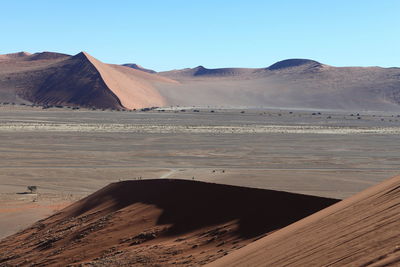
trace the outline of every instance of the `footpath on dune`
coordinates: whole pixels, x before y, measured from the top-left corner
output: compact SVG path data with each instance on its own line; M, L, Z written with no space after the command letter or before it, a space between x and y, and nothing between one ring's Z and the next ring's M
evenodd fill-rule
M209 264L208 266L400 266L400 176L397 176L327 208L240 249L229 255Z
M201 265L213 261L266 235L337 202L339 200L277 191L216 184L195 181L164 179L138 180L114 183L79 201L46 219L39 221L27 229L0 241L0 265L25 265L36 264L42 266L53 266L88 263L111 266L138 265Z

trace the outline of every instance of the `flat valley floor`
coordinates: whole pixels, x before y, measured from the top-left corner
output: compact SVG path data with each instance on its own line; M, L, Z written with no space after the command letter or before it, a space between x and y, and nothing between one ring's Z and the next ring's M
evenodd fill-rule
M336 198L348 197L370 186L400 173L400 117L396 113L283 110L231 109L205 109L195 110L191 108L144 112L130 112L48 109L14 106L0 106L0 238L16 232L112 182L122 180L156 178L181 178L235 185L280 190ZM30 184L38 187L38 194L30 194L26 189Z

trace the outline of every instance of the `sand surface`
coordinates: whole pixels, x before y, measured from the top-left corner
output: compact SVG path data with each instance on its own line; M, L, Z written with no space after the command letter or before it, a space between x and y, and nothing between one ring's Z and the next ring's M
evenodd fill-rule
M209 266L400 266L400 176L397 176L310 216L253 243L219 260L212 262Z
M79 267L82 263L94 266L148 266L165 265L198 266L212 261L265 235L337 202L339 200L268 190L239 187L192 181L165 179L126 181L112 184L22 231L0 242L0 263L20 266L34 264L45 266L58 266L72 264Z
M27 211L18 210L21 205L32 206L32 198L21 199L20 192L25 192L28 185L38 185L40 194L52 203L44 202L42 206L63 204L69 198L75 200L88 195L112 182L140 178L165 178L192 179L234 185L278 190L343 199L400 172L399 164L399 135L393 133L400 126L395 113L373 113L361 114L362 120L348 112L334 112L322 111L322 115L311 115L316 111L247 110L244 114L239 110L202 110L198 112L187 111L143 112L75 111L59 109L42 110L37 108L2 106L0 116L0 203L20 212L0 214L0 238L19 230L52 212L54 208L29 210L36 215L25 216ZM291 129L291 132L271 132L271 129ZM370 133L367 129L374 129L379 133ZM33 205L42 205L41 199ZM308 129L305 132L292 129ZM344 134L343 129L352 130ZM24 216L24 220L18 220L19 216Z

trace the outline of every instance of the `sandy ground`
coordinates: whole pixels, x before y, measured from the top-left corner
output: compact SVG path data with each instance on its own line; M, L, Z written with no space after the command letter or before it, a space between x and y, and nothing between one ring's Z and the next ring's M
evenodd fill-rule
M399 160L400 138L398 134L400 126L398 114L368 112L357 116L356 112L313 111L255 110L222 110L193 112L189 109L185 111L146 112L74 111L62 109L41 110L37 108L2 106L0 113L0 238L17 231L73 201L89 194L112 182L131 179L162 178L184 178L228 184L280 190L337 198L345 198L385 179L400 173ZM18 194L25 191L28 185L39 186L39 198L33 203L33 196Z

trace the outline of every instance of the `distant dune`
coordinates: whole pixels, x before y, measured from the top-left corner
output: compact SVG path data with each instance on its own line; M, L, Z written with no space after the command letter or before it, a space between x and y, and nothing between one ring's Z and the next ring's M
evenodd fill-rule
M143 71L149 73L155 74L156 72L156 71L149 69L144 68L141 66L137 64L131 63L126 63L128 64L123 64L123 66L129 67L135 69Z
M261 69L241 68L228 68L208 69L202 66L198 66L198 67L179 70L175 70L164 72L158 73L163 76L169 77L173 79L181 80L193 78L202 78L200 77L217 78L235 76L241 76L251 74L256 72Z
M397 176L338 203L259 240L237 251L210 264L209 266L317 266L400 266L400 176Z
M18 53L13 53L0 55L0 60L6 61L10 60L14 60L23 59L33 55L27 52L16 52Z
M65 266L69 264L90 263L96 265L118 266L125 265L196 265L210 262L263 236L337 202L339 200L268 190L256 189L183 180L157 179L149 180L126 181L112 184L64 209L58 213L33 225L29 228L0 241L0 264L15 265Z
M323 109L352 110L392 110L398 111L400 107L400 68L360 67L332 67L315 61L303 59L292 59L278 62L266 68L250 69L237 68L207 69L201 66L193 69L177 70L159 73L159 74L181 82L177 84L157 87L161 94L166 98L167 102L174 105L230 107L263 107L286 108Z
M64 105L103 108L113 108L117 109L124 108L130 109L166 105L164 98L154 88L155 83L175 83L170 79L149 74L126 67L106 64L101 62L84 52L71 56L58 53L44 52L34 54L20 53L9 55L2 55L0 62L0 102L31 103L46 105Z
M301 66L318 67L322 66L322 64L316 61L305 59L290 59L286 60L280 61L272 65L267 68L269 70L278 70L292 68Z
M201 66L157 73L133 63L122 66L103 63L86 53L71 56L59 53L45 52L32 54L22 52L12 54L0 55L0 102L33 103L44 105L71 105L101 108L129 109L177 105L184 106L235 108L264 108L327 109L365 111L400 111L400 68L363 67L334 67L307 59L293 59L283 60L264 68L223 68L211 69Z
M50 60L62 58L66 58L70 57L69 55L60 53L48 52L39 52L41 53L36 53L26 58L28 60Z

